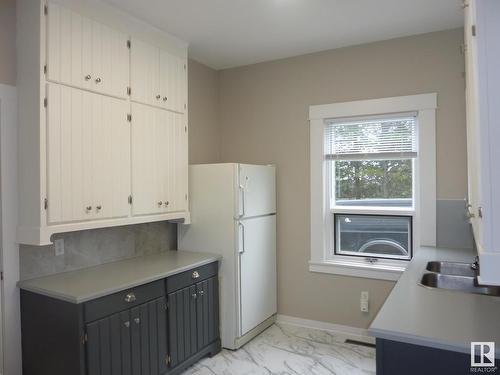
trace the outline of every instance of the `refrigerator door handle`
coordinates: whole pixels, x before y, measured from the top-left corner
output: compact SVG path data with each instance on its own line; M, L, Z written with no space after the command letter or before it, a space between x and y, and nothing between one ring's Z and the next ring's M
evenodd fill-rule
M245 188L244 186L240 184L238 187L240 192L240 197L241 213L239 213L239 217L241 217L245 216Z
M244 224L240 221L239 220L238 225L240 230L241 236L241 247L239 247L239 252L240 254L245 252L245 228Z

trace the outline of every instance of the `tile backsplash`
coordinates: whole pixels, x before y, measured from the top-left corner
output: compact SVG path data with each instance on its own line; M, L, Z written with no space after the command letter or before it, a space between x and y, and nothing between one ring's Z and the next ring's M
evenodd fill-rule
M177 248L177 224L162 222L82 231L54 235L52 240L64 238L64 255L55 256L54 245L42 246L36 246L20 245L20 276L21 280L34 278L45 275L69 271L84 268L128 258L155 253L166 250L172 250Z

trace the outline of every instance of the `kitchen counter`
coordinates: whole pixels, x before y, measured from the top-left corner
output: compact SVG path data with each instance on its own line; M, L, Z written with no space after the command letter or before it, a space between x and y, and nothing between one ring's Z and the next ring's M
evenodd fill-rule
M418 252L398 281L370 327L368 331L370 335L378 338L466 353L470 353L470 341L493 341L497 343L496 356L500 356L500 297L494 297L441 289L432 289L418 285L425 270L428 260L472 262L475 254L472 250L433 248L423 246Z
M120 291L168 277L184 271L220 260L221 256L213 254L191 252L187 251L166 251L157 254L137 257L84 269L51 275L19 282L18 285L21 289L73 303L81 303Z

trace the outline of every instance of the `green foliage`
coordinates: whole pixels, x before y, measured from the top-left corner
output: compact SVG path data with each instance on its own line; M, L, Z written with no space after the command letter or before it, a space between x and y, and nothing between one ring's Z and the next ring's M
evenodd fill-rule
M412 159L406 159L402 160L373 160L351 161L334 161L336 192L335 196L337 200L381 199L412 198Z

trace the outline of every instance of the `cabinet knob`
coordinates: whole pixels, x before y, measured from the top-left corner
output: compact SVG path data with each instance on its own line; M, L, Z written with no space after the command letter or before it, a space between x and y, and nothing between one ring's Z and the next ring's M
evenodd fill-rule
M87 206L86 209L87 213L91 211L92 210L92 206Z
M131 327L130 326L130 322L129 321L125 321L127 322L124 322L124 326L127 328Z
M103 80L99 77L97 77L95 81L97 83L101 83L102 81Z
M86 81L90 80L91 79L91 75L89 74L88 74L84 77Z
M125 302L130 303L136 301L136 297L134 293L132 292L130 293L128 293L125 297Z
M102 205L98 205L97 207L96 205L96 208L98 211L102 209Z
M200 277L200 275L198 271L193 271L192 275L192 279L196 279Z
M160 100L161 96L160 94L157 94L156 97L157 100Z
M193 299L196 299L197 297L197 293L193 293L192 296Z
M204 291L202 290L201 290L197 293L201 296L205 295L204 294Z
M167 96L163 97L163 101L165 102L169 99L166 97Z
M162 206L163 202L162 201L158 201L158 206Z
M170 205L169 204L169 201L165 201L164 204L166 206Z
M134 322L137 324L140 324L140 318L136 317L138 318L134 318Z

